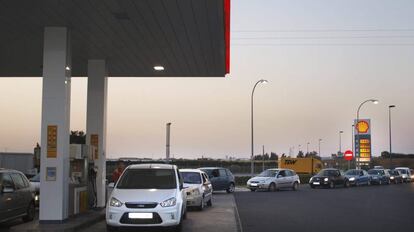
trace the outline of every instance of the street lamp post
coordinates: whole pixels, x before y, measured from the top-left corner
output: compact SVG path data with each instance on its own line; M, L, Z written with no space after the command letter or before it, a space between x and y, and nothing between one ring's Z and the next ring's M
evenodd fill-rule
M375 104L378 104L379 101L375 99L368 99L360 104L357 111L357 119L355 127L356 127L357 135L356 133L358 140L359 140L359 120L360 110L363 105L368 102L371 102ZM360 169L360 148L357 153L356 149L355 152L355 156L358 152L357 163L357 169ZM360 141L358 141L359 144Z
M338 156L340 157L342 153L342 145L341 136L343 132L344 131L339 131L339 151Z
M319 151L318 155L321 157L322 157L321 152L321 143L322 139L319 139L318 142L318 153Z
M353 154L355 158L355 146L354 148L355 143L354 142L355 136L354 132L355 132L354 128L355 126L356 125L352 124L352 134L351 132L352 136L352 140L351 138L352 143L351 145ZM347 169L350 169L350 160L348 164L349 168Z
M392 157L392 138L391 121L391 108L395 108L397 106L393 105L389 105L389 133L389 147L390 163L390 168L393 168Z
M251 95L251 176L255 175L254 174L254 107L254 103L253 99L256 86L260 83L266 83L269 81L262 79L258 81L257 81L254 86Z

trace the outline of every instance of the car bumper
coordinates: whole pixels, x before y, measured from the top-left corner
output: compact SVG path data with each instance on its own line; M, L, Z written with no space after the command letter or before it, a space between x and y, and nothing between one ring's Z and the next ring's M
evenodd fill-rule
M203 199L202 195L194 195L196 196L191 195L187 195L187 207L189 207L200 206Z
M179 224L181 219L181 211L180 209L181 205L177 205L173 207L169 207L163 208L161 206L151 209L136 209L126 208L124 204L121 208L113 207L108 206L106 210L106 223L111 226L118 227L153 227L151 226L160 227L164 227L175 226ZM152 219L129 219L129 213L152 213Z
M313 181L315 182L311 182L308 184L312 187L327 187L329 186L329 182L327 181L328 182L323 181L319 182L317 181Z
M269 184L263 183L250 183L252 184L248 184L248 188L252 190L265 190L266 188L266 191L269 187Z

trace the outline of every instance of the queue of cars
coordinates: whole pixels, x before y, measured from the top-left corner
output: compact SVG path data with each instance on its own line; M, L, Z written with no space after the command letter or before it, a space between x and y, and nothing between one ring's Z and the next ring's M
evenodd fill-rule
M338 186L348 187L353 186L367 185L376 184L381 185L385 184L411 182L411 171L409 168L401 167L396 168L392 170L380 167L376 167L367 171L364 170L352 169L349 170L344 173L340 170L332 168L323 169L316 175L310 178L309 183L311 188L321 187L325 187L334 188Z
M182 222L186 217L187 208L192 207L202 210L207 206L212 206L213 202L212 196L213 190L224 190L230 193L234 192L235 187L234 176L228 169L220 168L178 169L176 165L162 164L138 164L128 166L121 175L117 183L111 184L113 188L106 209L106 217L107 231L114 231L119 227L170 227L176 231L180 231Z

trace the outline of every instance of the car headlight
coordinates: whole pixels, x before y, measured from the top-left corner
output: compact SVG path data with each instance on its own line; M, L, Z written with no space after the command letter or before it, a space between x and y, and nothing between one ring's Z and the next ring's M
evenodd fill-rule
M329 179L328 178L324 178L324 180L326 183Z
M199 195L200 193L199 189L195 188L197 189L192 189L190 192L191 195Z
M352 181L355 181L355 177L352 177L348 180Z
M313 177L311 177L309 181L310 184L313 180Z
M391 176L390 179L394 179L394 176Z
M110 206L113 207L120 207L124 204L123 203L114 197L113 196L110 200Z
M164 207L171 207L176 205L176 198L174 197L171 198L166 200L160 203L161 206Z

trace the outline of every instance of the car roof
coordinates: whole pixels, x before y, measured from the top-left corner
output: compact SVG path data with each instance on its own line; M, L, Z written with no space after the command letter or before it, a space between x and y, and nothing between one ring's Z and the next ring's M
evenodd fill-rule
M199 168L197 169L226 169L228 168L218 167L201 167Z
M0 173L13 173L11 172L15 173L19 173L23 174L23 173L17 170L10 169L4 168L0 168Z
M166 164L152 163L148 163L150 164L137 164L131 165L126 168L130 169L176 169L177 167L176 165Z
M197 169L181 169L178 171L183 172L193 172L202 173L206 173L204 171Z

